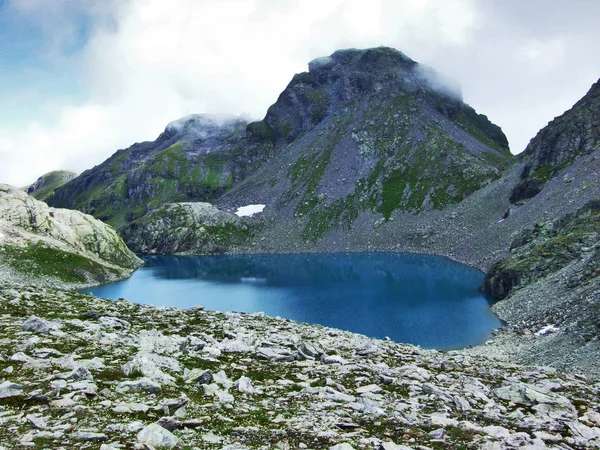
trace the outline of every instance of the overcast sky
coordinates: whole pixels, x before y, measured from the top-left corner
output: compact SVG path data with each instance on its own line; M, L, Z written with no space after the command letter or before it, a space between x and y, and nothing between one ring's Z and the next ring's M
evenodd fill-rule
M514 153L520 153L540 128L574 104L600 76L600 0L89 0L0 0L0 181L22 186L48 171L61 168L82 171L104 160L118 149L139 141L155 139L168 122L191 113L247 114L260 120L295 73L307 70L307 62L341 48L389 45L459 81L466 101L504 129Z

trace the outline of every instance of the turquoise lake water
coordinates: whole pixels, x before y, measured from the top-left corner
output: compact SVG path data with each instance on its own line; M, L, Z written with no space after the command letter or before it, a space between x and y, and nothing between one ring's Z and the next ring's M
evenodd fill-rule
M395 341L439 349L456 349L485 342L493 329L500 327L502 322L489 310L489 300L476 290L483 280L483 274L477 270L438 256L392 253L346 253L342 254L175 256L150 256L144 258L146 264L129 279L83 290L97 296L116 299L122 297L137 303L186 308L196 305L222 311L259 312L314 324L321 324L380 338L389 337Z

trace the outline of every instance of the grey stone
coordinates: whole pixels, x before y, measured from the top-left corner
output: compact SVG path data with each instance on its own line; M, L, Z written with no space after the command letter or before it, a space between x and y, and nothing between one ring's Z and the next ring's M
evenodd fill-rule
M347 443L340 443L342 444L338 444L328 448L330 449L328 450L354 450L354 447L351 445Z
M49 331L58 329L59 327L57 324L44 319L40 318L36 316L32 316L23 323L22 327L24 331L28 331L38 333L48 333Z
M0 384L0 399L5 398L16 397L20 397L24 395L23 390L23 386L19 384L14 383L7 381Z
M107 435L101 433L81 431L77 431L72 433L71 433L70 437L76 441L91 442L100 442L105 441L108 439Z
M157 424L151 424L142 429L137 436L138 443L149 445L157 449L171 449L176 447L180 440L179 438L169 431Z
M120 383L117 387L117 392L125 392L129 391L136 392L145 392L154 394L158 394L162 392L162 386L159 384L148 378L141 378L134 381L125 381Z

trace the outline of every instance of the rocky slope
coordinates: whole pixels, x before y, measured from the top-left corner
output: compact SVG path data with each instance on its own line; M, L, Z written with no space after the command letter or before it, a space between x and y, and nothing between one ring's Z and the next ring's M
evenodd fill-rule
M529 148L529 153L508 163L498 179L490 181L457 203L449 202L438 210L429 203L421 209L406 208L400 203L387 220L381 209L385 202L368 205L367 199L376 197L357 196L370 184L361 179L346 178L348 171L342 170L341 157L328 162L322 173L341 171L339 176L307 184L317 195L316 200L306 201L305 185L292 182L300 177L297 164L296 143L290 145L254 174L216 201L218 207L226 209L249 203L265 203L264 224L260 236L248 243L248 250L265 252L296 251L396 250L443 254L485 270L507 254L515 234L540 222L569 214L595 198L600 190L599 138L595 135L595 113L600 107L596 84L573 108L540 132ZM511 203L511 198L534 154L531 149L552 149L547 157L561 165L560 172L548 172L543 187L534 198ZM563 130L579 130L587 138L570 139L567 144L551 147ZM427 164L411 166L424 169L418 176L425 184L430 168ZM386 192L386 178L382 182L376 181L372 186L374 192ZM351 192L355 192L341 201L331 199L341 192ZM411 179L406 174L398 179L399 186ZM358 167L360 156L351 160ZM308 173L317 176L321 173L319 169ZM356 199L365 208L356 207ZM383 136L378 130L373 136ZM289 191L281 190L287 184ZM435 180L445 180L438 175ZM429 142L429 149L436 148Z
M524 163L520 183L513 189L510 200L514 203L520 200L533 197L539 193L548 180L558 175L565 167L570 165L577 157L593 153L600 149L600 80L590 88L588 93L569 110L552 121L533 138L526 149L519 157Z
M378 449L473 448L484 449L577 449L600 448L600 385L547 368L519 367L484 356L466 356L461 352L439 352L368 338L347 332L251 314L156 308L119 301L107 301L67 291L21 286L0 286L0 325L4 331L0 345L0 447L81 448L192 448L239 449L249 448Z
M0 185L0 277L5 281L9 279L30 280L45 284L92 284L114 280L128 276L142 263L127 247L113 229L90 216L74 211L50 208L44 203L36 200L17 188L6 185Z
M600 365L598 357L600 353L600 220L600 202L596 199L574 212L554 221L540 222L516 236L507 257L494 265L485 277L484 288L499 300L492 309L509 324L502 337L496 339L493 345L505 354L510 354L513 360L524 363L548 364L561 369L578 371L596 377L600 377Z
M40 177L32 184L25 189L28 194L40 201L46 201L47 198L52 195L57 188L77 177L77 173L73 172L60 170L61 171L53 171L45 174Z
M484 286L498 301L492 309L510 325L494 344L500 353L509 354L514 362L548 364L555 367L583 372L596 377L600 374L599 356L600 351L598 314L600 310L600 255L598 251L600 227L599 217L600 167L600 84L596 83L584 97L571 109L551 122L533 139L517 165L522 167L518 184L510 191L510 199L517 202L509 208L510 215L502 222L513 232L509 252L493 265L487 275ZM518 225L514 223L518 215L520 220Z
M597 277L600 273L600 199L588 203L576 211L554 221L537 223L533 228L524 230L514 239L508 256L493 266L486 276L484 289L500 300L508 296L514 289L521 288L575 263L580 265L580 270L569 283L574 286Z
M232 167L247 167L214 202L220 210L231 211L246 204L266 204L265 210L255 222L256 230L231 248L238 252L290 252L375 250L438 253L486 270L506 256L516 235L535 226L573 213L597 197L600 190L600 155L598 121L600 102L598 82L574 107L550 123L532 141L522 156L511 159L503 132L460 100L460 90L444 77L390 48L343 50L310 63L309 71L295 76L262 121L218 131L204 142L206 152L199 160L227 154ZM502 318L515 327L513 358L525 361L539 360L565 368L570 367L598 376L599 368L586 360L597 359L597 344L586 338L589 327L576 320L578 314L588 314L587 303L595 304L595 279L568 291L559 280L580 262L579 255L564 267L552 269L539 279L532 279L548 261L562 258L560 246L553 246L522 271L520 278L535 281L494 306ZM156 183L156 190L141 189L132 173L144 173L149 184L154 176L148 164L182 138L165 132L155 143L140 144L115 155L109 161L58 189L53 199L77 197L100 217L122 225L169 199L181 193L180 162L173 162L173 181ZM540 345L517 346L522 333L535 332L542 323L560 316L567 317L556 336L562 343L540 340ZM155 237L170 234L151 225L155 218L165 223L160 211L143 219L135 237L155 242ZM166 252L191 246L171 242L163 248L154 243L146 247L151 251ZM195 147L189 144L181 150L187 162ZM196 239L197 235L181 231L182 241ZM111 205L129 205L117 214ZM545 301L539 293L565 302ZM247 154L259 155L248 164ZM201 190L191 190L197 201ZM175 228L186 220L178 217ZM223 173L237 173L226 168Z
M600 152L588 138L585 152L572 147L583 141L572 139L570 145L554 147L549 157L556 161L568 161L557 173L550 172L541 190L531 199L511 203L511 197L519 183L530 156L517 158L504 169L500 178L490 182L467 196L459 203L448 203L441 211L427 206L420 211L396 209L387 220L376 208L360 210L354 209L352 202L327 204L331 192L336 192L330 185L319 189L316 203L298 203L285 207L286 196L278 190L277 176L282 176L283 184L298 158L296 143L291 144L260 169L217 201L219 207L226 209L249 203L266 203L267 207L258 219L257 230L245 244L237 247L236 251L253 252L353 251L358 250L405 251L442 254L485 270L506 257L516 236L530 234L539 222L545 230L555 218L579 216L578 210L587 211L600 192ZM509 324L504 337L496 339L496 351L505 354L510 350L512 359L528 363L538 361L566 369L581 371L595 377L600 375L600 367L595 362L600 352L597 340L591 339L594 334L595 306L597 302L597 273L582 265L584 261L596 259L595 253L572 251L559 236L527 262L517 253L506 261L507 270L495 279L500 280L495 292L496 297L500 298L498 289L511 280L511 266L528 262L518 269L521 280L529 279L536 282L516 292L511 298L496 304L493 309ZM537 135L535 148L549 148L555 137L563 134L553 131L557 122L565 130L577 130L580 122L589 123L581 107L576 106ZM570 287L562 281L563 277L572 278L571 271L584 273L589 269L589 283ZM595 111L599 107L596 86L576 105L585 105L586 110ZM595 239L585 228L588 222L574 220L570 233L577 236L583 233L586 240ZM546 337L534 336L537 331L549 324L558 324L561 331ZM307 226L318 222L322 228L317 240L307 233ZM323 222L311 220L311 212L296 211L298 207L322 212ZM304 185L297 184L296 201L305 197ZM321 173L316 168L317 164L307 165L307 174ZM335 162L328 162L323 173L336 169ZM536 242L531 242L525 253L536 252ZM361 189L362 183L355 183L356 189ZM559 261L566 266L553 267ZM525 335L530 336L523 345Z
M165 203L189 201L211 201L229 188L267 158L272 150L271 142L253 138L253 134L246 130L246 122L241 119L227 119L204 115L192 115L170 123L156 141L135 144L127 149L120 150L103 163L83 173L75 179L56 190L47 202L52 206L76 209L92 215L118 228L140 217Z
M248 226L239 218L232 214L220 211L209 203L175 203L165 205L134 221L121 231L121 235L131 250L137 253L182 254L204 254L234 252L237 246L248 241L250 234Z

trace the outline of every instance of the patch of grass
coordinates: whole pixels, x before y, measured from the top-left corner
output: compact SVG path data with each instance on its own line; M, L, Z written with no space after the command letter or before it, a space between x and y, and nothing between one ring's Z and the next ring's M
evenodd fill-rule
M21 273L41 278L51 278L69 283L79 283L91 280L108 280L110 273L117 276L120 274L118 270L103 266L83 256L55 249L39 243L29 245L25 247L3 246L1 250L4 262L14 270Z

